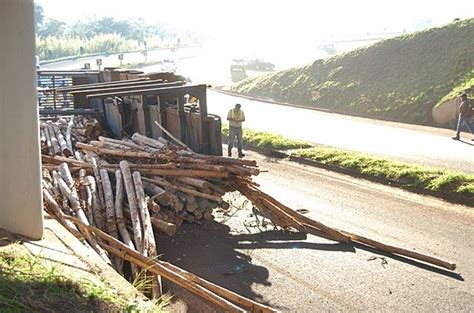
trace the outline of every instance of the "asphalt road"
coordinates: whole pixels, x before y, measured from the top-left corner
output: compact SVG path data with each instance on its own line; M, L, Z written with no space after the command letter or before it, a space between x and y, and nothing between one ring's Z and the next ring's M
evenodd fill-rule
M210 90L208 94L208 112L220 115L225 120L228 110L234 106L237 102L241 103L246 116L244 127L280 134L290 138L303 140L311 143L324 145L362 152L407 162L462 171L468 173L474 173L474 140L474 135L462 133L462 141L455 141L450 138L454 135L454 131L443 129L375 120L319 111L298 108L257 101L231 96Z
M242 199L230 194L232 205L230 212L218 214L219 223L183 227L176 237L163 239L159 244L163 258L243 295L256 299L282 311L297 312L334 311L443 311L469 312L474 310L474 250L472 240L474 236L474 213L471 208L446 202L330 172L284 161L273 161L250 153L250 158L257 158L262 170L269 170L256 178L262 189L294 209L308 209L307 215L330 226L359 234L386 243L434 256L457 264L457 271L451 272L400 257L392 257L364 247L337 243L312 236L304 237L287 235L274 231L272 226L261 226L259 232L248 205L242 205ZM193 305L187 308L191 311L207 311L211 308Z

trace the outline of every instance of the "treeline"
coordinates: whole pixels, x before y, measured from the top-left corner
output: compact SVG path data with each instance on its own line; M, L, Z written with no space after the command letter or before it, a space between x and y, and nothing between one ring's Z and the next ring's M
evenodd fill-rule
M84 22L80 21L70 24L54 19L44 17L43 7L35 2L35 14L36 40L37 53L41 60L45 60L77 55L97 53L108 53L141 49L149 49L174 45L190 45L199 44L201 39L197 34L193 33L180 34L169 27L165 25L147 25L142 19L124 20L119 20L109 17L103 17L99 19L91 20Z

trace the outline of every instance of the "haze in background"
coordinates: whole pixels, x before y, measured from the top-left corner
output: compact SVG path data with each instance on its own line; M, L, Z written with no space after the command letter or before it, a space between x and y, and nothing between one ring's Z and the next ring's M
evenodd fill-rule
M291 1L249 0L230 1L192 0L169 1L143 0L83 0L79 1L63 0L35 0L44 7L45 17L57 19L68 23L107 16L119 19L141 18L148 23L165 23L180 31L191 30L205 35L207 45L211 50L220 49L222 54L237 57L256 57L270 60L280 68L304 64L329 55L322 47L329 44L334 46L338 52L375 42L358 40L385 38L403 33L440 25L450 22L456 18L465 19L474 16L474 0L434 1L371 1L367 0L357 1L315 1L295 0Z

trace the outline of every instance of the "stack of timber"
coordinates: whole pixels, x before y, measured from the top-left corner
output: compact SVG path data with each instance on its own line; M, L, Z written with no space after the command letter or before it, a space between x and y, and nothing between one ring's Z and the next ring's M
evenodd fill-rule
M169 134L170 140L162 138L152 139L136 133L130 138L119 140L100 136L93 140L75 137L75 144L70 154L49 154L49 145L42 156L43 166L43 190L45 210L79 238L83 238L101 257L119 272L132 279L142 275L152 281L151 297L161 296L161 277L168 280L228 311L244 311L273 312L270 308L231 292L204 280L175 266L157 259L160 251L156 244L156 236L173 236L183 223L205 223L213 220L213 209L220 207L225 209L230 206L222 198L226 192L238 191L249 200L262 215L267 217L277 226L283 229L303 232L335 241L364 245L389 253L393 253L453 270L457 265L430 256L389 245L345 231L330 227L297 212L260 190L251 177L260 174L256 161L197 154ZM51 122L40 125L43 129L56 131Z
M161 296L161 276L227 310L244 311L273 312L270 308L214 285L170 264L156 259L160 252L156 242L156 236L173 236L184 222L201 224L213 220L212 212L216 207L228 208L229 204L223 201L224 186L234 180L250 181L250 176L259 174L256 162L194 153L180 143L173 143L163 138L152 139L136 133L129 139L118 140L101 136L94 140L89 137L82 142L76 136L74 150L67 154L49 154L46 148L42 157L43 178L42 182L45 210L79 238L83 238L103 259L120 273L132 280L142 276L151 281L150 296L157 298ZM66 122L42 122L42 129L60 130Z
M46 119L42 119L40 122L40 129L41 149L42 153L50 156L54 156L56 155L68 157L74 155L75 150L74 146L76 142L87 142L95 139L104 134L103 128L97 119L80 116L63 117L53 122L53 121Z

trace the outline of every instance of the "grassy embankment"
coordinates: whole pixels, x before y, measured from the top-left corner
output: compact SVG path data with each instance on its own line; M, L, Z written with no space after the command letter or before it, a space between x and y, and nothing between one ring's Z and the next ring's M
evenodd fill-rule
M288 154L295 156L312 160L325 164L335 166L344 169L348 169L371 177L391 180L397 182L401 187L422 189L431 192L441 192L445 194L456 196L461 196L474 199L474 175L442 169L431 168L404 163L381 158L357 152L328 147L313 146L307 143L284 138L284 137L265 132L259 132L247 129L244 129L243 140L245 145L260 148L275 150L291 150ZM223 138L227 138L228 132L228 126L223 124Z
M375 44L326 59L316 61L312 64L267 75L247 79L226 89L234 92L256 96L266 97L285 102L328 109L339 112L379 118L409 123L432 124L432 109L442 101L457 97L461 91L473 90L474 48L474 19L470 19L451 23L443 27L435 28L381 41Z
M80 279L67 276L65 268L61 265L56 264L52 265L45 259L25 253L13 244L0 250L0 312L56 312L60 311L67 312L141 312L144 308L148 312L163 312L163 307L167 304L165 300L160 306L150 302L144 307L139 308L133 299L125 299L117 294L114 287L101 282L93 282L84 278Z

